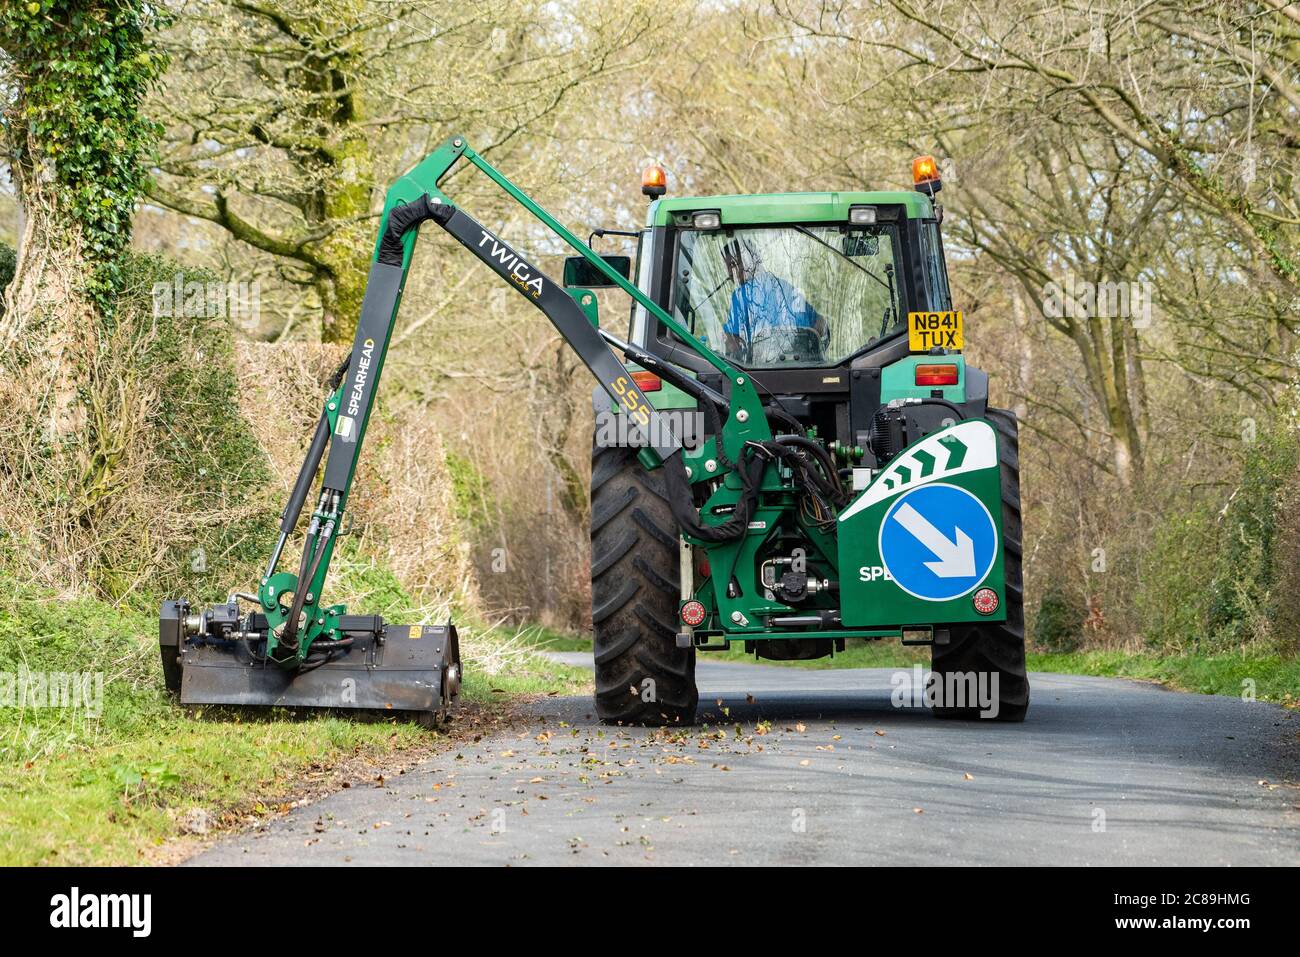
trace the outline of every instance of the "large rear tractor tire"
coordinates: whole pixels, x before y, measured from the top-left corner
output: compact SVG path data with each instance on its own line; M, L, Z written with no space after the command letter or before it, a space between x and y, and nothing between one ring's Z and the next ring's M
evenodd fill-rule
M593 452L591 491L591 561L596 703L598 718L609 724L660 725L694 723L698 701L694 649L676 647L679 594L679 532L668 503L661 470L649 474L640 465L634 448L596 448Z
M998 683L998 721L1024 721L1029 703L1029 685L1026 671L1022 563L1022 523L1020 493L1017 419L1012 411L988 408L986 418L998 431L1001 484L1006 621L953 626L949 644L932 646L932 670L941 682L948 673L996 675ZM936 717L967 719L981 717L979 708L934 707Z

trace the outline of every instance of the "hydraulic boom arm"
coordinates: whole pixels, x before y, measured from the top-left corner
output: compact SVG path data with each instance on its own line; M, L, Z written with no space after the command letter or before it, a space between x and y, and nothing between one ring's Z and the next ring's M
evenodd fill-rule
M673 367L657 365L670 379L704 402L728 404L721 442L728 456L739 460L744 442L771 438L753 383L703 344L458 137L452 137L392 186L388 193L352 351L329 395L307 456L281 522L281 533L257 596L268 624L266 657L288 668L302 665L314 640L338 638L345 609L340 606L321 607L320 598L339 532L409 268L419 225L431 219L546 315L633 426L647 439L642 460L655 467L683 454L679 440L649 402L610 347L610 343L638 362L654 359L594 326L572 296L514 249L453 203L438 187L450 169L463 158L476 167L722 374L731 387L726 400ZM281 553L294 528L328 445L319 498L310 520L298 573L276 572Z

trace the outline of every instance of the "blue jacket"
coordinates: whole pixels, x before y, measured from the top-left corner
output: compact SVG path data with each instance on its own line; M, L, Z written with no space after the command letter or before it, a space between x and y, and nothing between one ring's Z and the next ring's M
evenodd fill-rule
M765 338L765 334L781 329L815 328L820 318L815 309L789 284L769 271L763 270L735 289L731 298L729 316L723 327L725 333L750 341Z

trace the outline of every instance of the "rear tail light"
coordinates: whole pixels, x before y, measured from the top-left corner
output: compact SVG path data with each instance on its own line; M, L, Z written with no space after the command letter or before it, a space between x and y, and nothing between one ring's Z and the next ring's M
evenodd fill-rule
M918 364L915 368L915 385L920 386L942 386L958 384L958 369L956 364Z
M976 611L983 615L990 615L997 611L999 603L997 592L990 588L982 588L973 595L973 604Z
M680 611L680 616L683 623L691 627L695 627L703 623L706 614L705 609L702 603L696 600L691 600L683 604Z
M646 371L631 372L631 377L639 388L643 393L648 392L660 391L662 387L662 383L660 377L654 373Z

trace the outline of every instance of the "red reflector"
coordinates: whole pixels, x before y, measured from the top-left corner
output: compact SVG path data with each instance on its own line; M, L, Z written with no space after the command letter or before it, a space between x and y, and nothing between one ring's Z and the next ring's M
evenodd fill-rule
M956 364L918 364L915 368L915 385L920 386L933 386L956 385L958 381L958 370Z
M705 609L702 603L695 600L684 603L681 608L680 617L684 624L693 627L700 625L705 620Z
M976 611L983 615L990 615L997 611L999 604L998 594L992 588L982 588L973 595L973 604Z
M639 371L631 373L632 378L642 392L647 392L660 391L662 386L660 377L654 373L646 371Z
M697 571L701 578L708 578L711 574L711 568L707 557L702 557L697 566Z

